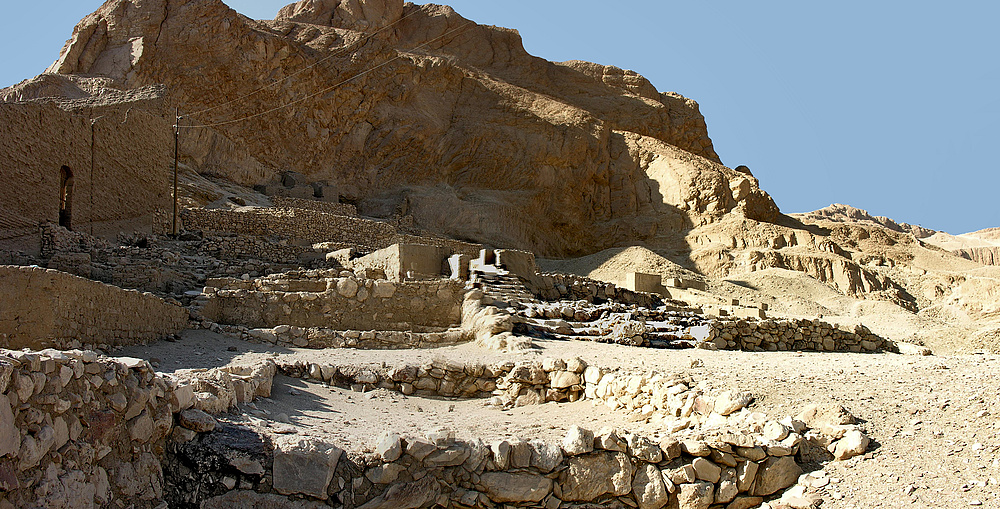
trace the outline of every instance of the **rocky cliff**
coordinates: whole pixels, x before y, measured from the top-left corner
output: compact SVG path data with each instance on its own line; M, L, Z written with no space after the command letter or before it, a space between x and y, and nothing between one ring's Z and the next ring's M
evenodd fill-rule
M169 101L184 113L181 146L185 161L200 171L249 186L265 184L292 170L336 190L364 214L380 217L411 215L418 226L458 238L527 249L549 256L585 254L714 221L732 212L759 221L774 221L780 213L749 171L733 171L719 162L697 103L672 92L658 92L650 82L632 71L579 61L553 63L527 54L515 30L477 25L445 6L404 4L401 0L304 0L281 9L274 21L255 21L242 16L218 0L111 0L78 24L50 73L107 77L124 90L165 83Z

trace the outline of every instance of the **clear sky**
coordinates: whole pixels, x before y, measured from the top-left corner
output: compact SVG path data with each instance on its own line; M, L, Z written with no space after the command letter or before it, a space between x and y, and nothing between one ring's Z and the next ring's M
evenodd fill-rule
M476 22L519 29L529 53L554 61L580 59L632 69L647 77L660 91L675 91L699 101L716 149L727 166L748 165L784 212L807 212L838 201L907 222L956 234L999 225L1000 159L994 152L1000 144L1000 1L931 2L920 0L812 2L808 1L684 0L600 0L450 0L449 5ZM0 47L7 48L0 65L0 87L37 75L55 59L76 22L101 4L95 0L50 0L43 2L6 2L0 28ZM283 0L228 0L236 10L254 18L273 18Z

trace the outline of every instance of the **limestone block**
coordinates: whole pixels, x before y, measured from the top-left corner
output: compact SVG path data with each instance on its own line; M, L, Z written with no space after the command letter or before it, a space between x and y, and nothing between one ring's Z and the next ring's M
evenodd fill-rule
M643 435L634 434L630 434L626 436L626 442L628 447L628 451L632 456L651 463L659 463L662 459L662 452L657 444L647 437Z
M632 491L638 504L640 509L660 509L669 501L669 494L664 483L663 477L657 467L652 464L646 463L637 468L632 484Z
M178 413L178 423L183 427L196 432L206 432L211 431L216 428L217 423L214 417L203 411L193 408L189 408Z
M530 465L545 473L550 472L556 468L561 463L563 459L562 451L558 445L548 443L540 439L529 441L531 448L531 454Z
M379 441L375 449L375 453L381 457L385 462L392 462L397 460L402 454L402 441L400 436L396 434L385 434Z
M571 456L588 453L594 450L594 433L576 425L571 426L563 440L561 445L564 455Z
M481 490L494 502L504 503L539 502L551 492L553 484L551 480L540 475L524 472L511 473L507 472L485 472L480 477Z
M9 400L6 395L0 394L0 430L6 430L0 433L0 457L19 451L20 441L20 435L13 430L17 430L14 425L14 417Z
M697 481L699 482L682 484L679 486L678 499L678 509L708 509L714 501L714 494L715 486L710 483L702 481Z
M698 457L693 460L691 464L695 470L695 474L697 479L709 482L714 484L720 480L722 468L703 457Z
M868 437L863 434L860 430L850 430L845 433L843 437L837 441L833 453L834 457L838 460L845 460L858 455L865 453L870 441Z
M291 436L282 436L275 439L275 444L272 472L274 489L283 495L302 494L324 500L328 499L327 490L342 452L339 448L313 439Z
M627 450L627 444L622 440L614 429L609 427L603 427L595 435L595 448L611 451L624 452Z
M714 411L721 415L727 416L744 408L752 401L752 394L745 392L724 391L715 399Z
M779 457L770 457L761 464L758 471L752 494L756 496L767 496L794 484L802 473L801 467L797 464L792 456L783 456Z
M633 467L631 462L626 455L620 452L596 452L594 453L571 457L567 459L567 469L560 475L560 484L562 488L562 500L569 501L591 501L604 494L611 494L617 496L627 495L632 489Z

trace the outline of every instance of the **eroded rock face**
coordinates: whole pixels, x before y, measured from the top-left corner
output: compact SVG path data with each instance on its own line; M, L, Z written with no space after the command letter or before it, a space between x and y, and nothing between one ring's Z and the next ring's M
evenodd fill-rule
M128 88L162 83L187 115L182 124L213 126L183 129L182 150L191 165L246 185L265 184L290 169L336 187L367 216L412 215L417 225L452 236L531 250L542 255L559 256L593 252L626 240L640 240L733 212L766 222L777 218L778 208L748 172L737 172L720 164L696 102L673 93L660 93L646 79L631 71L585 62L552 63L526 54L515 30L475 25L444 6L403 4L402 0L306 0L284 7L274 21L251 21L218 1L112 0L81 21L50 72L104 76ZM285 104L281 110L254 116Z

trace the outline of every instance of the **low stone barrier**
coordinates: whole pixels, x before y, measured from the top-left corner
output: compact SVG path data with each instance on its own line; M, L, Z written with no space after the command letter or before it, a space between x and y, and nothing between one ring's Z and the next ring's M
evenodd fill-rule
M327 348L392 349L430 348L457 344L465 341L465 334L460 330L450 330L442 332L425 333L406 331L373 331L339 330L312 327L306 328L284 325L271 328L249 329L246 334L248 338L281 346L289 346L318 349Z
M127 504L137 508L154 508L161 503L164 491L161 463L165 440L173 425L172 403L173 393L169 385L154 373L146 361L135 359L110 359L89 351L57 351L25 352L0 350L0 507L122 507Z
M764 351L797 350L859 352L897 351L894 343L873 333L863 325L857 325L849 331L818 319L748 319L734 320L718 319L710 321L711 329L709 338L719 349L738 349L750 351Z
M647 435L606 428L595 432L573 425L560 443L512 438L489 442L457 439L454 433L444 429L421 437L386 434L367 444L353 444L351 454L334 444L303 436L274 437L272 441L251 431L230 426L174 443L168 465L195 464L184 469L183 488L174 493L188 504L208 508L288 504L287 495L299 499L295 507L322 507L330 503L363 509L436 506L452 508L491 507L501 504L546 508L582 503L604 506L703 508L713 507L750 508L780 496L780 501L800 508L818 504L818 497L800 464L846 458L865 452L869 441L842 408L810 406L797 416L775 421L745 409L750 395L725 391L707 396L688 379L644 373L630 375L604 372L577 359L547 359L540 363L465 365L439 360L423 365L391 368L290 363L277 366L282 373L363 391L378 387L426 396L483 397L488 394L536 394L532 402L544 401L558 389L556 400L591 397L606 404L635 406L655 403L647 397L661 393L663 403L676 396L678 404L667 403L657 406L678 415L706 415L699 427ZM235 452L219 445L240 443L241 449ZM168 466L168 479L179 474ZM802 478L804 483L782 494Z
M148 342L187 328L189 315L187 310L151 294L123 289L54 270L35 267L13 266L0 266L0 334L0 346L10 348L27 348L39 349L49 347L65 348L122 346Z
M253 328L272 328L283 325L318 328L334 328L342 330L397 330L446 329L461 323L461 304L464 292L462 282L453 280L411 281L398 283L385 280L359 279L353 276L298 280L275 276L246 281L239 279L209 279L203 293L203 305L201 312L208 320L224 324L238 324Z

